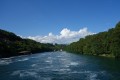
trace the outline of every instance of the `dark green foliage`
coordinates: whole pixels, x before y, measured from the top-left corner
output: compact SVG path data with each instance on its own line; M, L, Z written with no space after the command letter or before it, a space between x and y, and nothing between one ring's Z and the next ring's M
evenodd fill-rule
M80 39L79 41L71 43L71 44L66 47L66 51L74 52L84 54L100 55L104 55L103 54L107 55L111 55L115 57L120 57L120 21L116 26L115 28L109 29L109 30L105 32L101 32L97 34L87 36L83 39Z
M112 32L111 37L110 35L111 41L110 50L113 55L117 57L120 57L120 21L116 26L116 27Z
M54 44L54 51L60 51L62 49L63 51L66 46L65 44L56 44L58 43Z
M17 37L14 33L3 30L0 29L0 57L7 57L21 55L20 52L24 51L25 52L26 51L30 53L36 53L40 52L53 51L55 48L53 44L46 44L40 43L30 39L23 39L18 36Z

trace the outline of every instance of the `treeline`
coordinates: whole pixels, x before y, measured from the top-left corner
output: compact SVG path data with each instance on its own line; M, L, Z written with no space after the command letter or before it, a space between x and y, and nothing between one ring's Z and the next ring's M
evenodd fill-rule
M98 33L98 34L91 35L84 37L86 38L81 38L79 41L71 43L71 44L67 46L65 50L70 52L74 52L80 54L84 54L97 55L112 56L117 58L120 57L120 21L115 27L115 28L110 29L107 31Z
M20 37L11 32L10 32L3 30L0 29L0 57L7 57L20 55L25 54L37 53L41 52L54 51L56 48L57 47L58 50L58 47L54 45L53 44L45 43L47 44L43 43L40 43L30 39L23 39Z

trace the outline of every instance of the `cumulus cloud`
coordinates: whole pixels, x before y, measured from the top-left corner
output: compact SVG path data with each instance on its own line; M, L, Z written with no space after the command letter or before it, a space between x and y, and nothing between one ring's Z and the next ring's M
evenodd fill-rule
M95 34L89 31L88 30L87 28L83 28L78 31L72 31L69 29L65 28L58 34L60 35L54 35L54 34L50 32L47 36L30 36L26 38L32 39L39 42L44 43L53 43L64 44L68 44L72 42L78 41L80 38L84 38L85 36Z

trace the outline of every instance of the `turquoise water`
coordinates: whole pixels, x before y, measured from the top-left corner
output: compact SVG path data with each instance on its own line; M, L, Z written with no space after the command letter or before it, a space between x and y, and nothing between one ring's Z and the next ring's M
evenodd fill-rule
M15 57L0 59L0 80L120 80L120 60L118 60L110 58L98 57L94 56L78 55L65 52L47 52L45 53L36 54L30 55L26 55Z

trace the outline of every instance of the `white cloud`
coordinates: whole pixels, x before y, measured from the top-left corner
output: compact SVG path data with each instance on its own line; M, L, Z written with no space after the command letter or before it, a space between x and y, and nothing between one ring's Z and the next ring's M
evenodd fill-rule
M59 35L54 35L54 34L50 32L47 36L30 36L26 38L32 39L39 42L44 43L53 43L66 44L77 41L81 38L84 38L85 36L95 34L89 31L88 30L87 28L83 28L78 31L72 31L66 28L64 28L60 33Z

